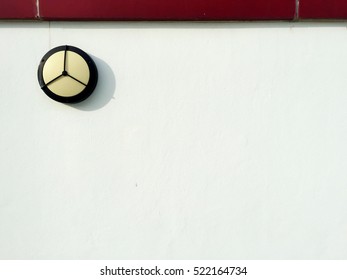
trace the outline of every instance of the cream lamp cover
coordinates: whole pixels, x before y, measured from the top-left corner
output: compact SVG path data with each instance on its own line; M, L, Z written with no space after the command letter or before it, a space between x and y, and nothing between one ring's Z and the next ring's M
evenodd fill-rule
M83 101L91 95L95 88L97 83L98 77L97 67L91 57L87 53L76 47L65 45L67 46L59 46L52 49L43 56L38 68L38 78L41 89L51 98L56 101L64 103L77 103Z

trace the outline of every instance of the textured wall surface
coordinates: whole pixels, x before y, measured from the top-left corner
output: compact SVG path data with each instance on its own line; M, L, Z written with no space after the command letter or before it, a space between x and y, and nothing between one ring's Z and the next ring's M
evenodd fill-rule
M39 23L1 22L0 27L2 59L0 68L0 259L214 259L347 259L347 81L346 77L347 39L346 23L67 23L47 22ZM83 104L69 106L52 101L39 88L36 71L41 58L50 48L66 43L83 49L95 59L100 76L95 93Z

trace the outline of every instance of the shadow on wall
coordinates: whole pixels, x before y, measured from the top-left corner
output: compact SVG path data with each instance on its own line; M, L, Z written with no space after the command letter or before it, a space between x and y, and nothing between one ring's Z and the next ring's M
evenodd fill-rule
M337 27L346 28L346 21L301 21L297 22L291 21L265 21L259 20L261 21L146 21L114 21L116 22L108 21L95 21L97 22L89 21L79 22L59 21L51 22L51 28L76 29L82 29L86 30L91 29L166 29L239 29L247 29L292 28L318 28L327 27L325 28Z
M98 82L96 87L94 91L91 96L84 101L80 103L74 104L67 104L70 106L79 110L86 111L92 111L97 110L103 107L109 103L114 97L116 86L115 76L113 71L107 63L100 59L94 56L91 56L95 63L97 67L98 71Z

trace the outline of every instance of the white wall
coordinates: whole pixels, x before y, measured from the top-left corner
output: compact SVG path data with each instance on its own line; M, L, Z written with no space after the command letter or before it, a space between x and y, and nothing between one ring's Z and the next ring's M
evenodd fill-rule
M347 23L113 23L1 22L0 115L0 259L7 259L305 259L347 259L347 80ZM80 47L95 59L100 75L99 83L93 96L84 103L70 106L51 101L39 88L36 70L41 57L51 48L67 44Z

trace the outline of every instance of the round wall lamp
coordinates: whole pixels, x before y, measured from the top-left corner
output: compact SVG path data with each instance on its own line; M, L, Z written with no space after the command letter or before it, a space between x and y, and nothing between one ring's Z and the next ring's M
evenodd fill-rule
M71 46L59 46L51 50L44 55L38 67L38 78L41 89L51 98L56 101L64 103L77 103L83 101L91 95L96 86L98 78L98 74L96 66L91 57L79 48Z

